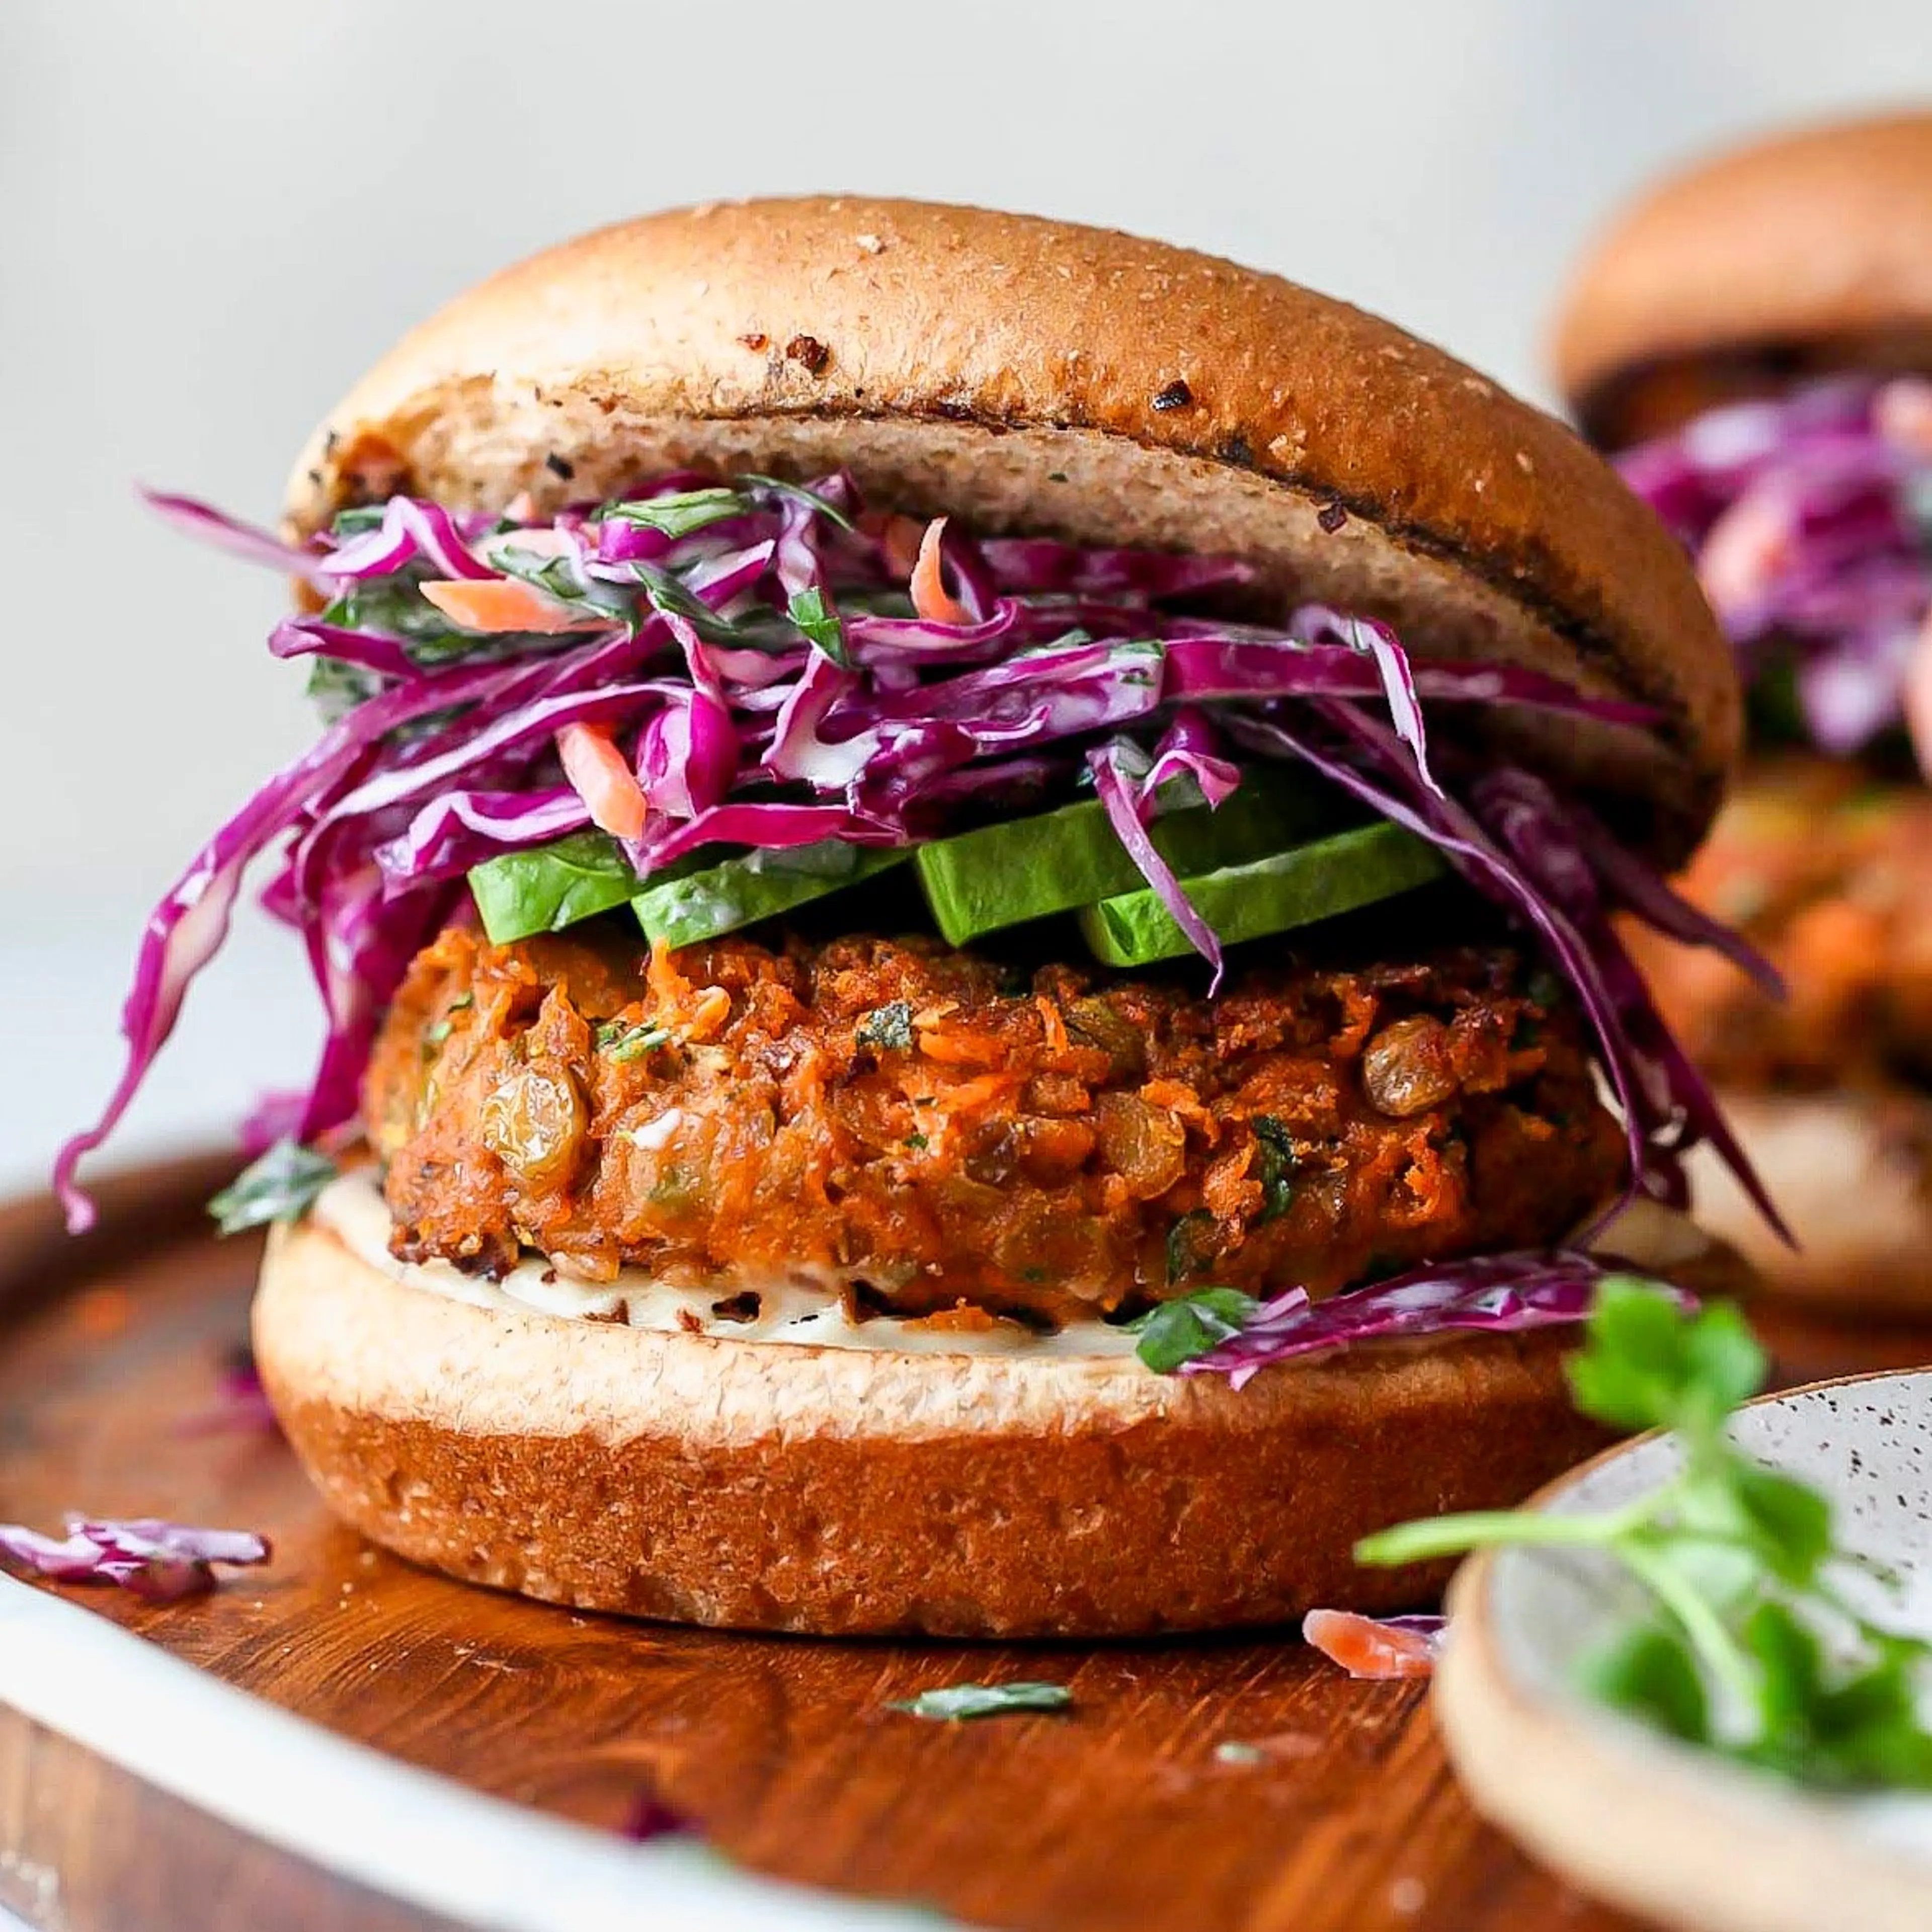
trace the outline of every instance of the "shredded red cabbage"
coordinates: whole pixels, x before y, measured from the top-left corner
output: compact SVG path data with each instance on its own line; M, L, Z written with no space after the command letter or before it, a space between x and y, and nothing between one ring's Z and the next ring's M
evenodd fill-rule
M216 1378L214 1400L209 1406L189 1415L180 1426L183 1436L196 1437L236 1434L274 1438L281 1436L280 1426L270 1403L250 1349L244 1346L230 1352L221 1364Z
M1670 1045L1612 933L1609 915L1624 910L1699 943L1732 943L1680 906L1641 862L1526 774L1475 765L1428 745L1424 708L1446 703L1528 705L1636 728L1654 720L1643 707L1582 695L1544 676L1490 664L1411 662L1386 626L1311 605L1272 629L1189 612L1188 600L1252 581L1242 562L943 532L940 551L962 622L920 616L908 592L920 526L862 509L849 478L796 484L674 476L614 503L572 507L548 520L452 511L413 498L344 514L332 532L298 548L180 498L157 500L171 519L332 592L327 609L278 626L271 648L306 660L329 724L316 747L264 786L198 856L151 918L124 1013L127 1066L99 1121L62 1149L55 1175L74 1228L91 1216L74 1169L112 1129L172 1028L188 983L219 946L247 867L274 854L263 902L303 934L329 1022L323 1053L293 1130L308 1137L351 1118L374 1030L412 956L463 903L462 873L491 854L544 844L590 821L556 750L560 728L608 734L643 795L644 826L625 854L644 877L706 846L906 845L950 830L961 808L1034 809L1091 779L1129 853L1206 958L1220 946L1145 834L1157 794L1220 803L1242 781L1237 754L1301 762L1430 840L1544 941L1582 997L1628 1120L1637 1182L1668 1198L1682 1192L1678 1155L1698 1137L1717 1142L1754 1187L1696 1076ZM469 628L444 614L479 584L526 598L530 632Z
M165 1603L206 1593L216 1586L213 1565L248 1566L266 1563L272 1552L266 1540L250 1532L199 1528L156 1519L95 1520L70 1513L64 1518L65 1537L57 1540L20 1526L0 1524L0 1568L15 1574L61 1582L116 1584L151 1602Z
M1695 557L1706 592L1734 644L1748 680L1789 662L1805 724L1822 748L1847 755L1901 722L1903 675L1932 607L1932 382L1842 378L1802 388L1784 399L1732 404L1706 413L1678 432L1634 448L1618 459L1624 479L1647 500Z
M1292 1288L1260 1305L1232 1336L1179 1366L1178 1373L1225 1373L1238 1388L1266 1365L1352 1344L1461 1330L1515 1333L1586 1318L1598 1283L1608 1274L1628 1271L1628 1266L1578 1250L1522 1252L1465 1258L1430 1267L1315 1303L1300 1288Z

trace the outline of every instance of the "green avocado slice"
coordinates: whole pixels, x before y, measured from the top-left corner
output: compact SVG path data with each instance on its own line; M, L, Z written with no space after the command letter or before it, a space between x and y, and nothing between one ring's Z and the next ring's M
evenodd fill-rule
M947 944L959 946L990 932L1132 892L1144 883L1096 800L1090 799L1035 815L1000 823L926 844L915 854L920 880L936 922ZM1200 805L1164 814L1154 820L1150 833L1157 851L1184 877L1264 857L1345 820L1349 805L1328 787L1300 776L1271 771L1251 772L1238 790L1216 811Z
M1319 922L1429 883L1447 871L1447 863L1434 846L1391 823L1378 820L1249 862L1181 878L1182 890L1225 945L1232 945ZM1080 911L1080 928L1095 957L1110 965L1129 968L1190 953L1192 944L1150 887L1103 898Z
M624 904L638 892L640 882L615 842L602 832L585 831L538 848L500 855L471 869L468 880L488 937L499 945L558 930Z
M672 878L655 878L632 899L639 923L653 944L676 947L699 943L788 911L898 865L912 856L908 850L861 848L832 839L796 848L756 850Z

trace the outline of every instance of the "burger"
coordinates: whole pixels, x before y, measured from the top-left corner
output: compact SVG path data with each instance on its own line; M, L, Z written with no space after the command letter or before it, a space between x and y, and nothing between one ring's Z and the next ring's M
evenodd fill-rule
M283 1136L218 1204L228 1224L274 1220L253 1330L267 1394L328 1505L372 1539L434 1569L563 1604L710 1624L826 1633L1100 1635L1266 1623L1324 1603L1375 1611L1415 1600L1428 1576L1356 1569L1356 1538L1402 1516L1514 1502L1594 1444L1566 1400L1560 1362L1604 1271L1635 1264L1696 1289L1732 1264L1683 1215L1683 1155L1729 1136L1629 963L1613 916L1736 950L1660 881L1708 824L1739 735L1736 673L1682 551L1569 431L1387 322L1267 274L1120 235L974 210L847 198L708 206L608 228L498 274L408 337L330 412L296 463L278 536L172 498L166 512L299 584L271 651L306 661L325 728L197 856L149 923L125 1018L129 1068L100 1121L64 1150L59 1182L114 1124L260 855L266 904L306 942L328 1020L313 1084L254 1124Z
M1811 130L1725 155L1665 182L1615 224L1577 271L1553 335L1555 371L1579 421L1689 550L1747 680L1750 750L1744 777L1682 884L1691 899L1741 929L1782 975L1789 997L1781 1006L1714 962L1639 946L1666 1018L1724 1096L1742 1137L1791 1220L1801 1245L1782 1248L1722 1172L1696 1175L1700 1213L1754 1259L1772 1288L1822 1302L1932 1311L1932 805L1913 758L1909 726L1932 746L1932 115L1920 113Z

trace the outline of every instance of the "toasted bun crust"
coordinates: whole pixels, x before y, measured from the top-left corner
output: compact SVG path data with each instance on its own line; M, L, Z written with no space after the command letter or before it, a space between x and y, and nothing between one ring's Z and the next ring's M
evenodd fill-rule
M1807 129L1724 154L1668 178L1618 218L1583 260L1568 288L1552 334L1551 358L1558 384L1586 425L1620 378L1681 358L1837 342L1856 360L1859 338L1917 339L1932 367L1932 114L1918 112Z
M404 485L454 503L497 505L526 490L542 508L608 494L640 472L674 464L807 476L844 465L876 501L1082 541L1242 554L1259 564L1279 599L1316 596L1390 619L1416 652L1526 664L1660 709L1655 734L1516 717L1501 724L1519 747L1603 798L1624 830L1666 862L1682 856L1706 824L1739 739L1739 700L1730 660L1686 565L1662 532L1568 431L1454 360L1378 319L1271 276L1120 234L976 210L852 198L713 205L632 220L555 248L489 280L407 337L328 415L295 467L287 505L291 528L310 531L358 494Z
M1700 1223L1743 1255L1757 1274L1766 1293L1830 1310L1900 1315L1932 1313L1932 1100L1903 1092L1882 1096L1850 1093L1808 1096L1732 1093L1720 1096L1726 1114L1802 1246L1794 1253L1766 1228L1730 1172L1703 1147L1691 1156L1694 1192Z
M1108 1636L1276 1623L1322 1604L1390 1610L1427 1599L1443 1572L1358 1570L1348 1552L1368 1531L1419 1514L1510 1504L1603 1442L1567 1402L1558 1365L1570 1330L1386 1347L1263 1373L1238 1392L1220 1377L1157 1376L1132 1359L927 1355L723 1340L474 1307L396 1280L314 1223L274 1232L253 1315L255 1354L276 1414L329 1507L357 1529L406 1557L459 1577L584 1608L738 1628L848 1634L919 1631L970 1636Z

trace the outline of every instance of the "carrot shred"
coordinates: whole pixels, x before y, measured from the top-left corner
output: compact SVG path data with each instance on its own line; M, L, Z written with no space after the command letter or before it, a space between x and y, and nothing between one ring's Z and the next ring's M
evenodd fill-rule
M431 580L420 585L422 596L452 620L466 628L484 633L529 632L547 634L607 628L614 620L579 614L527 584L514 578L470 580Z
M643 833L648 804L628 761L618 748L608 726L574 722L559 728L555 740L566 779L582 798L596 826L615 838L634 840Z
M987 1065L999 1060L1003 1050L1000 1042L990 1035L958 1028L944 1031L934 1028L920 1032L919 1046L923 1055L944 1065Z
M1425 1677L1432 1674L1441 1641L1437 1635L1414 1629L1405 1629L1352 1612L1318 1610L1310 1611L1304 1620L1303 1635L1306 1642L1354 1677L1366 1680Z
M1036 1005L1041 1015L1047 1051L1055 1058L1067 1054L1071 1049L1070 1039L1058 1006L1051 998L1044 994L1036 995Z
M926 621L954 625L970 624L972 614L946 590L944 582L940 545L947 519L943 517L933 519L921 538L917 559L911 574L910 587L914 608L918 616Z
M943 1088L934 1097L934 1105L943 1112L950 1114L975 1112L996 1102L1012 1091L1016 1084L1015 1076L1008 1073L989 1073Z
M687 1040L700 1043L710 1039L730 1017L730 994L724 987L715 986L706 989L697 1002L690 1018L683 1028Z

